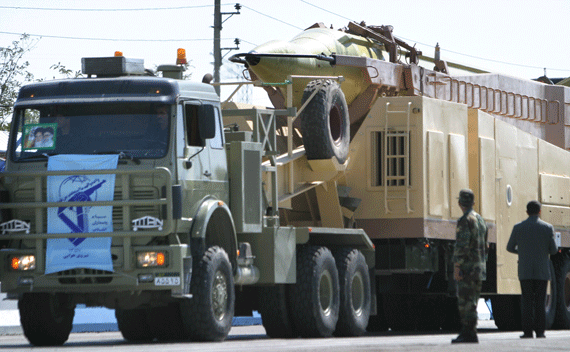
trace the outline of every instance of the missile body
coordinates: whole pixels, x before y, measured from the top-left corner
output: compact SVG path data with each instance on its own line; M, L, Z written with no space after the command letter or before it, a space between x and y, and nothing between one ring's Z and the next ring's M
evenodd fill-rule
M334 54L352 56L363 56L383 60L382 50L384 46L366 38L346 33L342 31L325 28L310 28L296 36L288 42L284 41L271 41L255 48L250 56L246 56L248 67L260 80L266 83L281 83L287 80L288 75L333 76L342 76L346 79L341 85L348 105L360 94L364 92L370 83L362 68L356 67L332 65L328 62L314 58L292 57L277 57L255 56L255 53L286 54L320 54L329 55ZM304 88L311 79L294 79L293 84L293 105L299 108ZM282 86L278 88L286 99L286 88Z

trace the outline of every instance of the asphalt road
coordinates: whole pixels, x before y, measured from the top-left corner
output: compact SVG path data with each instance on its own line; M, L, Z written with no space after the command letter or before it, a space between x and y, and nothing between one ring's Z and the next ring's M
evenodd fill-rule
M491 351L495 352L510 351L568 351L570 347L570 331L546 331L547 339L519 339L520 332L499 332L492 321L486 320L479 323L479 344L467 344L453 345L449 342L456 336L450 333L421 333L415 332L397 333L389 331L356 338L296 339L271 339L266 336L262 326L233 327L227 341L216 343L174 342L158 342L135 344L125 341L119 332L91 333L72 333L67 343L62 347L53 347L39 348L31 347L23 335L0 336L0 351L55 351L78 352L108 351L117 352L153 352L160 351L179 352L203 351L207 352L226 351L268 352L281 351L293 351L297 352L312 351L342 352L351 351L427 351L431 352L456 351Z

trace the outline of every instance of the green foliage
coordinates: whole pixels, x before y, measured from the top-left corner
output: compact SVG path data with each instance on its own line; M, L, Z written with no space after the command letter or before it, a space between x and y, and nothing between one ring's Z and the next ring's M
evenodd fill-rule
M58 63L51 66L50 65L50 69L57 71L60 75L66 78L78 78L83 77L83 75L81 71L74 71L61 64L61 62L58 62Z
M33 74L28 71L29 62L23 60L24 55L32 49L38 40L32 40L29 35L24 34L17 40L12 42L11 46L5 47L0 47L0 130L6 130L9 126L13 110L13 106L20 88L25 83L34 80Z

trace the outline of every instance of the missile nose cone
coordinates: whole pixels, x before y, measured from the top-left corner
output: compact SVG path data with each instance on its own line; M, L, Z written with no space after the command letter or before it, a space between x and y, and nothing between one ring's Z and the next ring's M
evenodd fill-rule
M260 57L254 54L257 54L257 52L253 51L245 55L245 59L247 63L250 67L253 66L257 65L260 61Z

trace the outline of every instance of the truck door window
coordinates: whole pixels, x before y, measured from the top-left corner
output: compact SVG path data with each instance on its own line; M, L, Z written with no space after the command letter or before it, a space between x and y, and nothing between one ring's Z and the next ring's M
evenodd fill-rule
M187 142L189 146L195 146L200 147L204 146L204 141L200 138L198 118L198 105L186 104L185 107L185 111Z
M215 149L222 149L223 147L223 139L222 141L223 135L221 125L221 120L220 113L218 108L214 108L215 120L215 130L216 128L215 136L214 138L210 140L210 146Z

